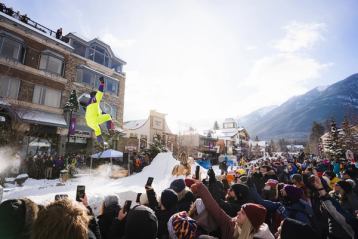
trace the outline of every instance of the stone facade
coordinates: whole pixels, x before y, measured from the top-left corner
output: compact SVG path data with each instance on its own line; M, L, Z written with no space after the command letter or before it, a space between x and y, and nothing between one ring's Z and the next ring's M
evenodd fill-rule
M105 92L103 99L106 102L117 107L115 122L118 127L123 127L123 121L124 98L125 86L125 73L119 73L112 69L97 63L74 53L74 48L67 43L58 40L51 36L45 36L26 24L17 21L0 13L0 34L7 34L21 40L23 47L23 55L22 59L18 61L4 57L0 54L0 77L8 77L20 80L18 95L16 99L10 98L5 100L10 103L13 108L24 107L29 110L36 110L54 114L59 114L68 121L67 115L63 113L63 108L69 97L71 91L75 89L78 96L83 93L88 93L94 89L77 81L77 67L82 66L87 67L106 76L114 78L119 82L119 90L118 95L111 95ZM52 107L33 103L35 85L45 86L50 89L61 91L60 107ZM64 64L62 74L58 75L47 72L39 69L40 65L41 55L44 51L48 51L63 58ZM58 143L56 151L61 154L65 153L67 138L67 125L60 126L49 126L54 128L57 133L56 140ZM86 150L88 154L92 152L93 136L87 139L87 145ZM83 114L77 113L77 123L85 125ZM33 127L33 122L21 122L22 126L27 124L27 127L21 127L29 130ZM42 128L47 130L47 125L42 123ZM4 79L0 78L0 82Z

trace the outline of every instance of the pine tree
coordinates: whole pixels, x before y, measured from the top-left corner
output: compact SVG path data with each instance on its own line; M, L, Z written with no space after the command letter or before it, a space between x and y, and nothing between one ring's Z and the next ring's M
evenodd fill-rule
M156 134L153 138L153 143L150 143L149 146L149 152L150 156L152 159L155 158L156 155L161 152L167 152L167 150L164 144L162 143L160 135Z
M77 111L79 107L76 91L77 90L73 90L70 95L69 99L66 103L64 107L64 110L67 111L77 112Z
M342 146L346 152L347 149L348 150L354 151L355 149L355 144L351 128L350 124L347 117L346 116L342 124L342 129L344 134L343 137L342 142Z
M215 121L214 124L213 129L215 130L219 130L220 129L219 125L217 121Z
M340 158L344 158L344 150L342 147L342 137L339 136L339 133L334 120L332 120L331 123L331 128L329 133L328 146L328 152L327 152L330 157L331 160L339 160Z
M311 130L311 135L310 133L308 144L306 148L308 149L309 153L314 153L312 154L318 155L319 153L319 142L320 138L324 133L324 126L314 121Z

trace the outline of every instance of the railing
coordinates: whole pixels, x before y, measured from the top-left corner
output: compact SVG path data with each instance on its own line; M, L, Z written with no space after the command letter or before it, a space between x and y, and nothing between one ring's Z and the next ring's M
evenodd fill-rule
M21 15L19 11L17 12L16 12L11 8L6 7L3 3L0 3L0 11L28 25L44 33L63 41L64 42L68 43L68 38L62 36L62 31L60 35L56 35L57 32L50 29L42 25L28 17L26 14L22 15Z

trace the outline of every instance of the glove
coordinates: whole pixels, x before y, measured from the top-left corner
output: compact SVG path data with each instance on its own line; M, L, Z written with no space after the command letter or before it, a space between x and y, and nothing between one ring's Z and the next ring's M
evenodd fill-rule
M104 83L104 79L102 75L99 79L99 80L103 85Z

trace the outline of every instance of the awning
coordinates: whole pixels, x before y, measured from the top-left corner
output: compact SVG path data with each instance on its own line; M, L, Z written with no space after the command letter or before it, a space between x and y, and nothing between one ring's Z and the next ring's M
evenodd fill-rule
M64 115L46 112L37 110L25 109L15 109L16 113L19 118L25 122L36 124L52 126L61 127L68 127L66 122L64 118Z

